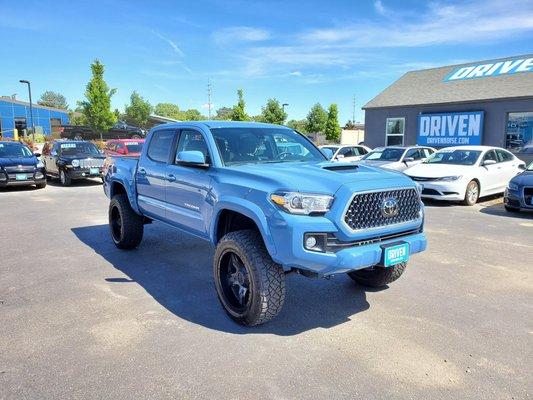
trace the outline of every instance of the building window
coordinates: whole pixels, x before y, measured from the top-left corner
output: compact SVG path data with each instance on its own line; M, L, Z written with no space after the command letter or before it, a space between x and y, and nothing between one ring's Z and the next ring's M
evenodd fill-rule
M404 141L405 122L405 118L387 118L386 123L386 146L402 146Z
M507 149L514 151L518 151L527 145L533 145L533 111L531 112L515 112L507 114L506 146Z

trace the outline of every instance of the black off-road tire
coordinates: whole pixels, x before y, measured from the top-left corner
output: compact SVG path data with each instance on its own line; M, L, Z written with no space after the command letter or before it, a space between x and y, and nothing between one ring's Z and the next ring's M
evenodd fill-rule
M374 287L382 287L397 280L403 273L408 263L401 263L390 267L385 267L375 266L370 268L354 271L348 273L349 277L356 282L365 286Z
M42 189L46 188L47 184L46 178L43 183L40 183L36 184L36 188L38 189Z
M261 236L258 232L251 230L243 230L227 233L219 242L216 248L213 263L215 285L219 301L230 318L242 325L251 326L262 324L277 316L283 306L285 295L285 277L283 268L272 260L265 247ZM250 283L248 303L243 311L237 311L225 295L221 280L221 271L222 259L229 253L234 253L240 258L248 274Z
M471 206L475 205L478 201L479 200L480 188L478 183L474 180L473 180L468 183L465 193L465 197L462 203L467 206ZM472 189L473 191L474 189L477 194L474 196L470 196L468 191Z
M62 186L70 186L72 182L72 180L68 173L64 170L62 168L59 172L59 180Z
M134 212L130 205L129 201L126 194L119 194L112 197L109 207L109 226L112 239L117 248L130 250L138 247L142 240L144 227L143 222L143 217ZM117 228L117 217L120 222L120 226Z

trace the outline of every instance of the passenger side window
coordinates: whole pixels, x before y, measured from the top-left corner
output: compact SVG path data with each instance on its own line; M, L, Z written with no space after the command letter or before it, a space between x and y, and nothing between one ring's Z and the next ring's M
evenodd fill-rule
M357 154L355 154L352 147L345 147L340 150L338 154L341 155L343 155L345 157L353 157Z
M483 161L492 160L496 162L498 162L496 155L494 150L489 150L485 155L483 159Z
M434 153L435 152L431 149L425 148L423 149L424 157L424 158L428 158L430 155Z
M424 158L422 152L418 149L412 149L407 152L405 157L403 158L413 158L413 160L419 160L423 158Z
M199 132L191 130L182 130L180 136L176 153L175 164L178 160L178 156L179 152L184 151L198 151L202 152L205 158L207 164L211 164L211 161L209 153L206 142L202 134Z
M157 162L166 163L168 162L175 134L175 132L170 130L163 130L154 132L148 150L147 154L150 159Z
M503 150L496 150L499 162L504 162L513 161L514 159L514 157L509 153Z

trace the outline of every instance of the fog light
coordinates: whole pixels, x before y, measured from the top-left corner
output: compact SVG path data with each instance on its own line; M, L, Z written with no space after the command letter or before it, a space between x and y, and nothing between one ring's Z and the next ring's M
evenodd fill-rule
M35 172L35 179L43 179L44 177L44 176L41 172L37 172L36 174Z
M82 176L85 177L86 175L86 173L82 173Z
M310 236L306 238L305 244L306 248L310 249L316 246L317 242L316 238L314 236Z

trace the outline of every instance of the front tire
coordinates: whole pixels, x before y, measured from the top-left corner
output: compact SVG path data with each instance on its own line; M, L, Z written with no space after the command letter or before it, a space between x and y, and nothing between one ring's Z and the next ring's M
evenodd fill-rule
M285 286L284 273L281 267L272 260L265 247L261 235L257 232L250 230L242 230L228 233L221 239L216 248L213 264L216 291L220 302L229 317L238 323L247 326L252 326L262 324L272 319L281 311L285 296Z
M65 171L66 170L62 169L60 171L60 182L62 186L70 186L72 182L71 178L70 177Z
M144 227L143 222L143 218L139 215L131 208L127 195L123 194L119 194L112 197L109 207L109 224L111 236L114 243L119 249L135 249L142 241Z
M354 271L348 273L349 277L356 282L365 286L374 287L382 287L397 280L403 273L408 263L401 263L390 267L384 267L376 266Z
M463 201L463 204L468 206L472 206L476 204L479 198L479 186L477 182L473 180L468 183L465 193L465 197Z
M46 178L43 183L40 183L36 184L36 188L38 189L42 189L46 188L47 184Z

